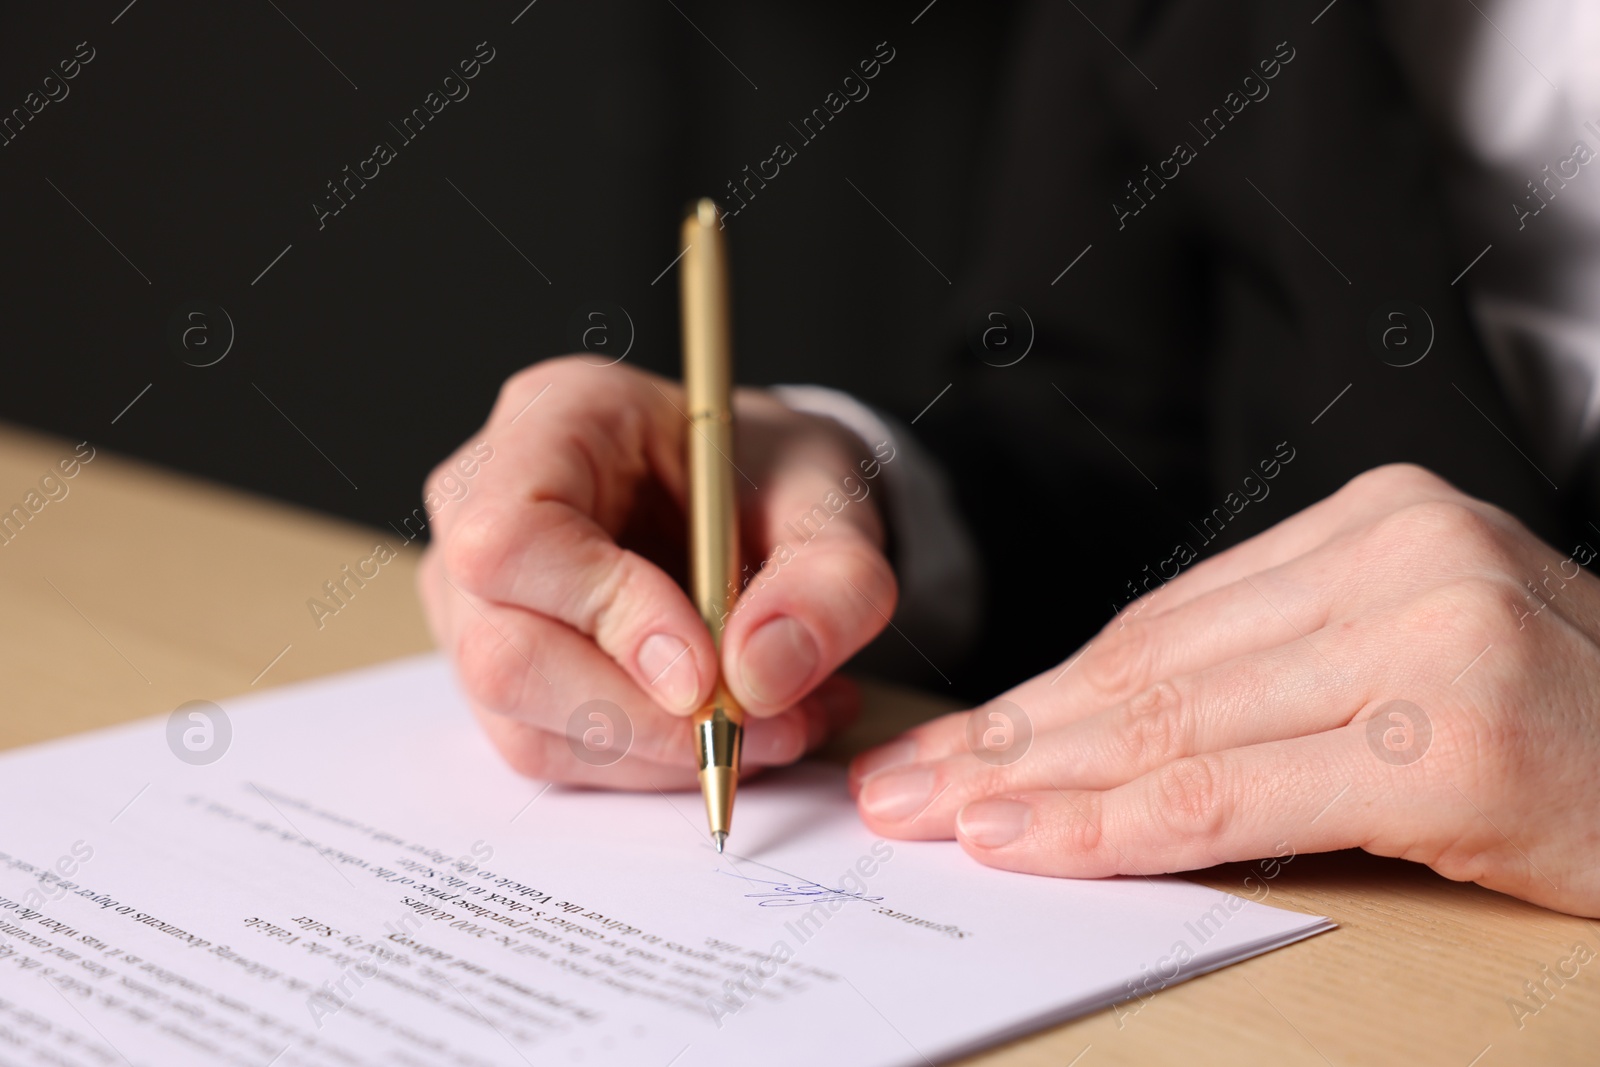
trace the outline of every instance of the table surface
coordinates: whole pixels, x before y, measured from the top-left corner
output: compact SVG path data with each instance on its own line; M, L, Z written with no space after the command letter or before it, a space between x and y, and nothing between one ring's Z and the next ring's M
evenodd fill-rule
M413 573L421 550L388 531L371 530L99 451L59 500L48 502L0 552L0 661L7 711L0 719L0 749L169 712L187 700L223 698L428 650L432 644L414 592ZM1503 1064L1600 1063L1600 924L1557 914L1472 885L1452 883L1417 865L1352 853L1297 857L1269 884L1271 904L1334 918L1338 930L1161 991L1144 1002L1100 1012L1001 1047L967 1062L991 1067L1097 1067L1108 1064L1374 1063ZM0 425L0 512L10 510L76 445ZM855 749L952 706L947 701L889 686L867 683L867 720L842 742ZM380 538L401 552L319 631L304 605L344 565L366 557ZM1190 876L1202 884L1246 896L1251 865L1226 865ZM1596 956L1564 984L1544 979L1581 941ZM1538 1001L1523 986L1548 981Z

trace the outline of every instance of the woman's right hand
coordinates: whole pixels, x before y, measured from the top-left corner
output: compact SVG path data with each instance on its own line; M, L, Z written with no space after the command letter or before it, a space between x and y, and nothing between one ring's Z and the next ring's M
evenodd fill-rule
M748 714L742 758L747 769L791 763L855 717L857 692L833 671L884 628L895 607L896 583L883 551L876 462L864 444L833 420L792 411L759 389L737 392L735 456L746 587L726 625L720 662L711 635L679 582L686 569L686 441L691 430L679 384L642 371L571 356L537 363L507 380L484 428L434 471L426 487L434 533L419 570L419 588L433 634L453 660L470 703L491 740L517 771L535 778L616 788L683 788L696 784L690 715L709 698L719 669Z

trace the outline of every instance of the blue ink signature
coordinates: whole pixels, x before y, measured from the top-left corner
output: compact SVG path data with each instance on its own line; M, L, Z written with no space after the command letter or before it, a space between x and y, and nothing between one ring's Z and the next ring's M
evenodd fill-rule
M834 901L882 902L883 897L850 892L840 889L832 889L811 881L783 882L752 878L724 870L718 872L740 879L753 886L758 884L771 888L745 894L748 899L756 899L760 907L783 907L806 906Z

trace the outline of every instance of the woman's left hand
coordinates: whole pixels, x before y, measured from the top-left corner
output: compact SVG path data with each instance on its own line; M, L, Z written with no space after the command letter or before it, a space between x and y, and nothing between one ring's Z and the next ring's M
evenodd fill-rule
M876 833L898 838L955 838L981 863L1023 872L1078 877L1182 871L1234 860L1353 847L1424 863L1449 879L1472 881L1562 911L1600 917L1600 582L1582 567L1596 556L1586 544L1569 555L1538 540L1514 518L1414 466L1388 466L1361 475L1335 494L1257 537L1198 565L1128 607L1085 647L1056 667L972 711L945 716L855 760L850 778L863 818Z

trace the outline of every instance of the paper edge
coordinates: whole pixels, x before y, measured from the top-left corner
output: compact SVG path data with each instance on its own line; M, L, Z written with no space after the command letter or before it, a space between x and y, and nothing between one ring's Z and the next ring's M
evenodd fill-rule
M901 1062L897 1067L926 1067L930 1060L936 1064L949 1063L1091 1014L1134 998L1113 995L1083 999L1035 1015L975 1040L943 1047ZM1327 917L1306 915L1311 922L1304 928L1249 942L1218 958L1180 970L1179 974L1164 984L1158 992L1230 966L1250 960L1340 927L1339 923Z

